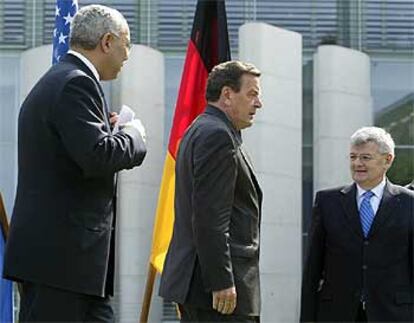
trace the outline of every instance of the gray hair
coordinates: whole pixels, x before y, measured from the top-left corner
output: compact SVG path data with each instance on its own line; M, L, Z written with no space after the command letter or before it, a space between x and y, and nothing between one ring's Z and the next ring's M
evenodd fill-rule
M357 130L351 137L351 146L357 146L365 144L369 142L372 142L378 145L380 154L388 153L394 156L394 152L395 144L393 139L390 134L383 129L378 127L364 127Z
M121 13L115 9L100 5L89 5L80 9L75 15L70 28L70 47L79 47L88 50L95 49L103 35L107 33L112 33L119 37L122 30L128 25L125 19Z

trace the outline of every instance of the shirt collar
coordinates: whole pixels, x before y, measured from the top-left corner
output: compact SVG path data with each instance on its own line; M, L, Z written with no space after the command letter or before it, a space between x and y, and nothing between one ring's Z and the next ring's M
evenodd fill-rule
M386 177L384 176L383 180L375 187L369 190L372 192L373 192L376 197L381 198L382 198L383 193L386 183ZM364 193L368 191L362 188L357 184L358 197L361 198Z
M89 59L88 59L83 55L80 53L73 50L69 50L67 53L77 57L78 58L89 68L95 77L97 81L101 81L100 80L99 74L96 68Z

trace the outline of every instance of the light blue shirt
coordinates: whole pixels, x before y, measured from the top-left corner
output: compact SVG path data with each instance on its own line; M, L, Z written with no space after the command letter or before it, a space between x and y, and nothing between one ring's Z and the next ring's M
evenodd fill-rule
M374 193L375 194L371 197L370 202L370 203L375 215L377 213L383 194L386 182L386 178L384 177L380 184L370 190L370 191ZM363 199L363 194L368 191L361 188L357 183L357 195L356 200L357 198L358 211L359 209Z

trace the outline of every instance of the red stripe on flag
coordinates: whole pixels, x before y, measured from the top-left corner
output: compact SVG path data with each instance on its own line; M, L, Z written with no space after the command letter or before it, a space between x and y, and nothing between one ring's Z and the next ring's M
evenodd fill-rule
M188 46L186 58L175 111L168 149L173 158L175 159L179 141L187 128L198 115L204 111L206 105L205 94L206 85L208 74L202 59L197 49L192 40L190 40Z
M153 235L153 241L150 260L156 271L161 272L171 236L172 236L174 219L175 164L176 154L180 141L186 130L196 117L203 112L207 103L205 99L205 93L208 74L213 67L218 63L230 60L230 51L228 39L227 23L224 0L198 0L193 25L191 38L189 42L177 101L174 116L161 186Z

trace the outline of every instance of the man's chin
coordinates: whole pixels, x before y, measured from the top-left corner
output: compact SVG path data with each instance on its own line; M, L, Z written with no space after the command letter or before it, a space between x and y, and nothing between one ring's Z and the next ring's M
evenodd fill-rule
M118 73L110 75L107 75L101 78L101 81L110 81L116 79L118 77L119 71Z
M254 120L251 120L247 122L245 126L245 128L251 127L254 123Z
M359 175L356 175L352 176L354 182L356 182L358 184L362 184L366 181L366 177L364 176Z

